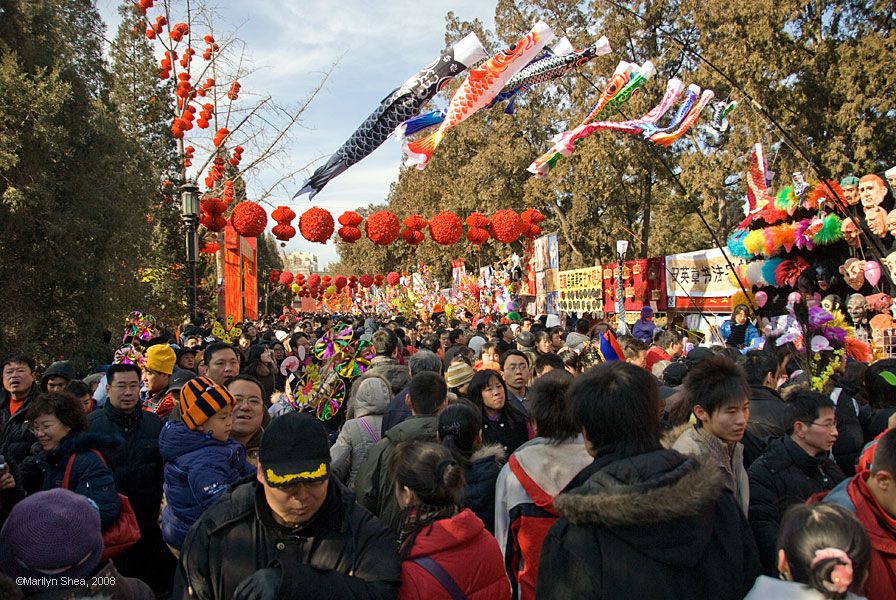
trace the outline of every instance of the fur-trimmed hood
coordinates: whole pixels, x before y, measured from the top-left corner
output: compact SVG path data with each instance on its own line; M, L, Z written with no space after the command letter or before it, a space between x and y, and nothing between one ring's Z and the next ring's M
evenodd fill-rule
M599 458L575 479L572 486L586 476L582 485L558 496L554 503L561 516L575 524L593 524L610 527L662 523L682 517L691 517L700 514L702 508L717 498L723 486L721 474L716 466L671 450L660 450L622 459L602 465Z
M722 494L726 494L721 471L716 466L671 450L664 449L626 458L601 457L574 479L568 488L554 500L554 506L561 516L573 524L609 529L612 533L656 561L676 567L693 568L717 533L713 525L716 511L713 506Z
M473 463L485 459L491 459L501 465L503 465L506 461L506 455L502 446L498 444L488 444L482 446L473 453L470 458L470 462Z

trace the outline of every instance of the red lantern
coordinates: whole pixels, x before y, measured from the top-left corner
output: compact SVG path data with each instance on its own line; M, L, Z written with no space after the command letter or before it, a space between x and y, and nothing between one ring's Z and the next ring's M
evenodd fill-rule
M220 249L220 244L213 242L206 242L199 252L203 253L212 254L216 254Z
M204 226L209 232L222 232L226 227L227 221L223 216L219 215L212 216L206 213L201 213L200 218L200 224Z
M397 286L400 282L400 275L396 272L390 272L386 277L386 281L389 285L393 287Z
M519 216L515 211L507 209L503 209L498 211L492 216L489 228L491 236L498 241L504 243L511 243L517 240L521 236L522 222Z
M269 282L273 284L276 284L279 280L280 274L282 273L278 270L274 269L270 271L269 276Z
M338 221L340 225L353 227L357 227L363 221L363 217L358 213L354 211L346 211L339 217Z
M331 284L332 280L331 276L324 274L321 280L321 283L322 287L327 287Z
M395 241L399 236L400 224L396 216L388 211L379 211L368 216L365 225L365 230L369 239L378 245L388 245Z
M237 233L243 237L250 238L256 237L263 233L267 223L267 215L263 208L255 202L247 201L243 201L235 206L231 215L231 222Z
M280 274L279 281L281 285L288 286L294 282L294 276L291 272L285 271Z
M431 238L437 243L441 245L451 245L458 242L463 234L463 225L461 219L456 215L450 212L440 212L432 217L429 225Z
M302 273L297 273L295 277L295 283L296 283L301 286L305 284L306 276Z
M348 285L348 280L345 276L339 275L335 277L335 278L333 283L337 290L341 290Z
M469 228L466 234L466 238L473 244L477 246L480 246L487 241L489 237L489 233L486 229L478 228Z
M421 215L414 214L404 218L403 225L409 229L422 230L426 228L428 223Z
M271 218L279 224L272 228L272 232L275 238L281 241L281 247L285 247L286 243L297 233L291 222L296 216L295 212L286 206L278 206L271 214Z
M299 221L299 229L303 237L311 242L324 243L332 236L335 224L332 215L324 209L317 207L312 207L302 214Z
M520 214L520 216L522 223L521 232L523 236L529 239L533 239L541 235L541 228L537 225L545 218L543 214L536 209L527 209Z
M424 241L425 237L422 231L407 228L401 231L401 236L404 241L410 245L417 245Z
M374 285L378 287L382 286L384 279L383 275L379 274L378 274L374 276Z
M353 243L360 239L362 235L361 231L357 227L349 226L343 226L339 228L337 233L342 240L347 243Z
M309 288L316 288L321 284L321 279L319 275L315 274L311 274L311 275L307 277L307 284Z
M370 275L364 274L359 278L359 283L362 288L369 289L373 284L373 279Z

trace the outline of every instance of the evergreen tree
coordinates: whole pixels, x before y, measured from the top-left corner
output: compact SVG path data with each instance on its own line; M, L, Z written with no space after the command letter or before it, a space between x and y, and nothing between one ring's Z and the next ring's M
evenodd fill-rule
M0 150L0 252L3 256L0 278L4 283L4 301L0 306L0 347L6 352L18 349L34 353L42 364L62 356L76 360L82 370L111 356L102 341L102 330L119 331L124 317L138 305L139 293L136 276L139 263L134 241L146 235L146 189L152 185L139 163L140 149L121 129L108 99L108 74L98 42L102 24L94 4L70 0L5 0L0 6Z

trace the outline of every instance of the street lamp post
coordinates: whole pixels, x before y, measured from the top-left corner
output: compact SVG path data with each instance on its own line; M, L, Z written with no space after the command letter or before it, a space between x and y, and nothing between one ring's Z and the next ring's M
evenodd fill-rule
M623 279L622 275L623 271L624 258L628 248L628 240L617 240L616 245L618 269L617 278L617 332L619 336L627 334L627 326L625 320L625 313Z
M190 319L196 315L196 271L197 249L197 230L199 211L199 189L192 180L188 180L181 187L181 215L186 228L186 249L188 269L188 308Z

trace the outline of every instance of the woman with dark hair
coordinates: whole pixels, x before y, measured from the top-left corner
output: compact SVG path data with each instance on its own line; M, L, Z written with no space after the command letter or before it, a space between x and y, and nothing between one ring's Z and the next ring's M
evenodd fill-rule
M240 374L248 375L256 379L262 384L264 393L263 398L266 410L271 406L271 399L275 391L275 378L276 364L274 360L273 353L269 346L262 344L255 344L249 348L247 359L241 368Z
M465 400L450 404L439 413L437 440L451 451L456 461L463 467L466 481L463 497L463 506L471 509L483 522L489 532L494 532L495 508L495 484L506 459L503 449L498 444L482 445L482 415L469 401Z
M497 482L495 497L495 534L504 555L515 596L523 600L534 599L538 566L542 543L550 528L558 517L552 501L593 459L586 450L581 432L572 419L572 408L566 393L574 377L564 370L553 370L538 378L529 389L527 396L530 414L537 437L517 449L501 472Z
M780 579L761 575L745 600L784 599L823 599L828 600L857 599L868 573L871 549L869 538L859 521L846 509L835 504L795 505L784 515L778 539L778 568Z
M579 374L581 371L581 356L574 350L568 348L561 350L558 354L563 361L565 366L565 370L574 376Z
M478 371L471 381L468 389L469 399L481 411L483 444L499 444L508 456L529 439L528 423L525 416L507 402L508 395L506 385L500 373L490 370Z
M87 419L80 402L68 393L46 393L38 396L30 406L27 415L40 448L39 452L27 458L21 466L22 485L28 494L63 487L88 498L96 505L100 513L102 528L106 529L117 520L121 508L113 473L102 453L110 451L120 444L115 436L87 432Z
M743 348L751 346L755 340L760 337L758 330L749 320L749 308L743 304L739 304L733 309L730 320L722 324L720 331L722 337L728 346L733 346L737 348Z
M537 356L553 353L552 336L547 330L542 330L534 334L535 342L535 352Z
M280 365L287 355L285 347L283 343L279 341L275 341L270 343L272 354L274 361L274 365ZM285 390L285 385L286 377L281 373L279 368L274 368L274 374L275 390L281 392Z
M399 553L402 558L400 600L467 598L471 600L505 600L510 598L510 591L500 551L494 539L485 529L481 520L469 509L460 508L464 489L463 468L452 455L448 448L430 442L406 442L397 447L390 461L390 471L395 484L395 494L401 511L400 546Z

